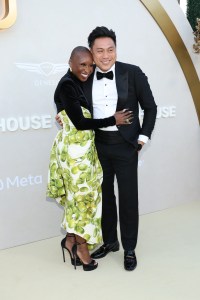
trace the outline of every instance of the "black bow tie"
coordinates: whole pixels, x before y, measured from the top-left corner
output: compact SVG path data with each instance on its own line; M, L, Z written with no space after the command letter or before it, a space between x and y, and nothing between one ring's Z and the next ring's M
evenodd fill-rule
M111 80L113 79L113 71L110 71L106 73L103 73L98 71L96 72L97 80L99 80L103 78L107 78Z

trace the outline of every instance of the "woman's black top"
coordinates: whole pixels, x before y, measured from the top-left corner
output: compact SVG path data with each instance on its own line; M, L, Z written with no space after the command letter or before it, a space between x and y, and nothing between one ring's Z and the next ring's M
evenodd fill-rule
M68 70L67 74L62 77L55 91L54 98L58 113L64 109L72 122L77 129L80 130L94 129L106 127L115 125L116 121L114 116L102 119L95 119L85 118L82 111L81 106L89 110L89 105L87 100L83 92L82 87L82 82L77 78Z

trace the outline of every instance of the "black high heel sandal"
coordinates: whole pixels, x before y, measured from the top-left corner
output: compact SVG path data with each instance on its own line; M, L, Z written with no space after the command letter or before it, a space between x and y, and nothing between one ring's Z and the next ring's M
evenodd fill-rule
M65 246L65 242L66 244L67 237L75 237L75 235L73 234L69 234L61 241L61 245L63 256L63 260L65 263L65 252L64 250L65 248L68 252L70 256L72 266L73 265L75 264L75 259L74 261L73 255L70 250L66 247ZM81 266L82 264L82 263L78 256L76 258L76 266Z
M91 271L97 268L98 267L98 263L93 259L91 259L91 262L87 264L84 264L81 260L77 255L77 245L81 245L86 243L86 241L82 243L75 242L77 243L73 245L72 250L73 257L74 261L74 269L76 269L77 261L77 259L78 257L81 262L83 267L84 272L85 271Z

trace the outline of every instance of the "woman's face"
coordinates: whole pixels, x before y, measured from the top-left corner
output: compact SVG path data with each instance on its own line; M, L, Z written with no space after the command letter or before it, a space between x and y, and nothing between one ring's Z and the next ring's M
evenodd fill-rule
M93 71L93 61L92 54L89 52L78 52L70 59L69 64L73 74L81 81L83 82L86 81Z

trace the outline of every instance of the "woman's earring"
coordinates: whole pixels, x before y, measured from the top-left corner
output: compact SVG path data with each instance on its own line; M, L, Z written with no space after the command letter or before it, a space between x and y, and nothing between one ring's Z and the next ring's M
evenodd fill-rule
M70 68L70 72L72 72L71 66Z

